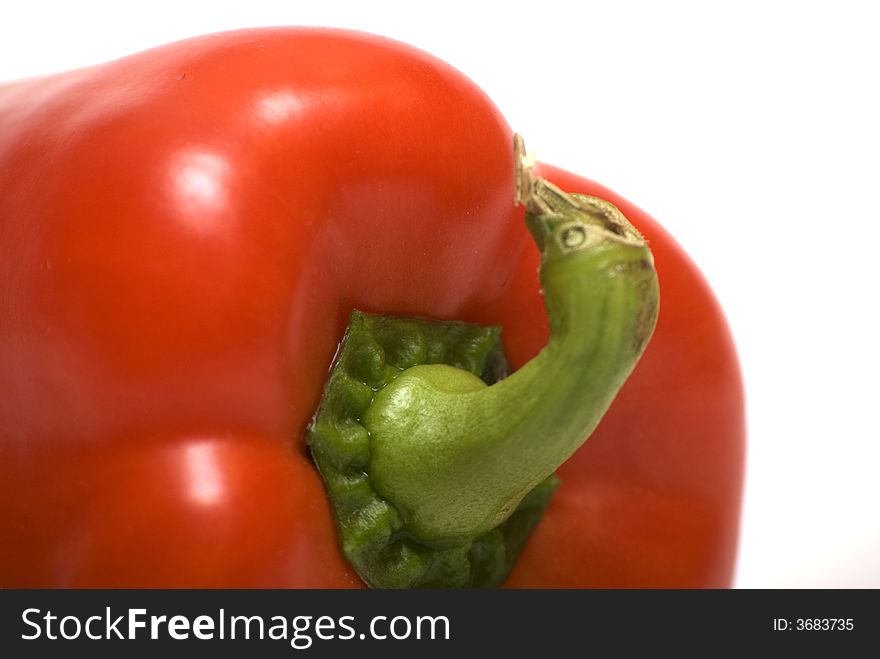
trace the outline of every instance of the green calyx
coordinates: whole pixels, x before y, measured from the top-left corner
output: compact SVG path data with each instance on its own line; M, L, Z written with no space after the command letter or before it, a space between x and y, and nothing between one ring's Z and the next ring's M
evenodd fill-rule
M658 285L652 257L643 239L615 207L601 199L565 193L533 175L520 158L516 200L526 206L526 222L542 255L540 275L551 332L549 343L533 360L506 378L498 328L353 314L308 439L334 506L344 552L365 581L373 587L481 587L501 584L533 527L537 524L557 484L554 471L588 438L640 357L653 331L658 311Z
M425 587L486 587L498 585L507 575L526 538L540 518L557 484L554 476L543 481L519 504L515 513L499 527L459 542L427 542L413 535L399 509L380 494L370 473L372 448L370 433L362 422L377 395L402 374L419 365L438 365L463 374L466 387L477 381L485 387L506 376L507 364L500 346L500 330L496 327L369 315L354 310L327 385L322 402L309 431L309 444L333 503L344 553L370 586L390 588Z

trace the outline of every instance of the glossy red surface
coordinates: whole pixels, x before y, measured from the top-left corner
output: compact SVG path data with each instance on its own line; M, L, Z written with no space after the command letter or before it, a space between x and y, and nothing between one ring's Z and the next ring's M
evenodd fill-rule
M542 347L547 332L537 281L537 255L513 200L512 133L497 109L473 83L437 59L401 44L359 33L311 29L266 29L219 34L176 43L96 67L0 87L0 539L0 586L209 586L341 587L361 585L338 551L332 515L302 440L350 309L501 324L512 361L520 365ZM659 326L647 353L594 437L560 472L565 482L508 583L512 586L721 586L730 584L737 534L744 432L741 381L728 330L710 292L692 263L650 217L591 182L545 167L545 175L570 190L602 195L617 203L652 243L663 293Z

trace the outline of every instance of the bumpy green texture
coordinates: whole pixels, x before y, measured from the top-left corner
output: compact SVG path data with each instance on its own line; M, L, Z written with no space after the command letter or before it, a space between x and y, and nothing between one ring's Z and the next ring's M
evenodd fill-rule
M393 588L432 587L489 587L499 585L508 574L527 537L541 517L559 481L552 475L532 490L506 522L489 531L451 542L423 541L412 534L399 510L378 493L369 475L372 439L360 420L378 393L405 371L420 364L446 365L478 381L484 387L505 377L508 368L500 344L500 328L453 322L432 322L416 319L370 315L354 310L328 382L317 414L309 430L309 444L333 503L344 553L366 583L374 587Z

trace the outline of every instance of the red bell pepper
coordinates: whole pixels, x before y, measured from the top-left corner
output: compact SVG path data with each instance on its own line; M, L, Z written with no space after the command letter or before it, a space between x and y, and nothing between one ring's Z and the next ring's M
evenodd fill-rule
M269 29L232 32L182 41L96 67L0 86L0 587L350 587L364 584L341 550L332 507L307 445L306 431L320 402L328 370L352 310L501 326L505 353L514 371L534 358L548 341L548 324L536 272L541 261L515 199L513 135L499 112L474 84L437 59L395 42L358 33L320 29ZM532 172L566 191L611 201L649 242L662 298L656 329L640 361L588 441L557 471L561 482L505 583L513 587L717 587L730 585L736 548L743 465L744 425L742 382L730 335L718 306L695 265L653 220L621 197L590 181L539 163Z

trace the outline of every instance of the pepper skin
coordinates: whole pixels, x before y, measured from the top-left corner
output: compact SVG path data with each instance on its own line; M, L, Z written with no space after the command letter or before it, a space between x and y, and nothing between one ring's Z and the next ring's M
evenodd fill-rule
M539 258L514 200L512 133L495 107L474 84L437 59L395 42L357 33L317 29L265 29L212 35L172 44L100 66L0 87L0 587L355 587L363 585L340 553L330 505L303 438L351 310L501 325L507 356L515 369L537 354L548 338L536 272ZM653 341L591 439L559 470L562 483L506 583L514 587L729 586L735 555L742 473L744 423L741 379L727 326L704 280L678 246L645 214L599 185L541 165L535 171L564 189L608 199L646 236L654 253L663 302Z

